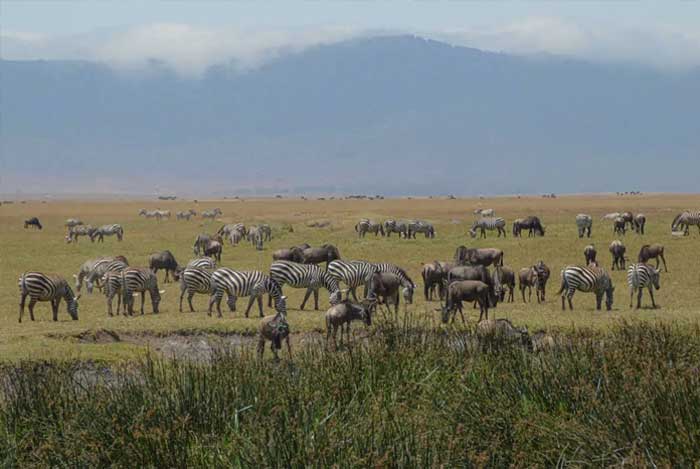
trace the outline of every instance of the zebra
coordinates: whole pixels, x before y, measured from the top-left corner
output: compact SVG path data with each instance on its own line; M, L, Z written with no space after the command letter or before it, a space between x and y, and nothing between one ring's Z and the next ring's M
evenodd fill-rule
M434 226L430 223L426 221L420 220L413 220L408 223L408 237L411 238L411 237L415 239L417 233L424 233L425 237L431 239L435 237L435 231Z
M572 298L576 290L584 292L593 292L596 296L596 309L600 311L603 295L606 295L606 309L610 312L613 302L613 298L614 286L609 275L603 268L596 266L589 266L585 267L575 266L567 266L561 273L561 287L558 293L561 295L562 306L562 310L566 310L565 303L565 299L568 299L569 309L573 310Z
M178 211L176 214L176 219L179 220L185 220L189 221L193 215L190 211Z
M65 223L65 227L70 228L85 224L79 219L71 218L68 218Z
M72 275L75 279L75 287L78 293L80 293L82 286L83 280L98 266L103 263L108 263L112 261L112 258L97 258L85 261L81 266L77 274ZM97 280L101 277L93 277Z
M231 244L236 245L246 236L248 231L243 223L238 223L234 224L228 224L224 225L217 230L217 234L223 237L229 238Z
M20 293L19 316L19 321L21 324L27 295L31 298L28 306L30 318L34 322L34 307L37 302L51 301L53 321L57 321L58 310L62 297L67 305L67 311L73 320L78 320L78 301L80 295L75 296L69 284L63 277L53 274L46 274L38 272L25 272L19 277L18 282Z
M216 302L218 316L222 317L220 304L225 292L228 296L227 303L231 311L236 311L236 297L251 296L246 310L245 314L247 318L254 301L257 299L260 317L263 317L262 297L266 292L272 297L278 313L286 314L286 297L282 296L281 287L277 282L261 271L235 271L229 268L219 268L212 273L212 291L209 302L208 314L211 316L213 306Z
M474 221L469 232L469 233L472 238L476 238L476 230L480 228L480 233L481 237L486 238L486 230L492 231L497 229L498 233L498 237L500 237L502 233L505 238L506 234L506 230L505 229L506 223L504 219L500 217L495 218L493 217L485 217Z
M171 211L169 210L156 210L156 211L159 215L159 219L162 218L170 219L171 215Z
M263 235L263 240L266 241L271 241L272 237L272 230L269 224L260 224L258 227L259 232Z
M117 315L119 315L122 303L122 283L121 272L111 271L106 271L101 279L103 287L103 292L106 298L108 310L107 311L109 316L113 316L113 310L112 305L114 296L117 296L118 303L117 306Z
M186 267L180 275L180 289L181 291L179 303L179 311L182 312L182 304L184 296L187 292L188 298L187 298L191 313L195 311L191 300L196 293L210 295L212 292L212 272L206 269L194 267Z
M578 230L578 234L579 238L583 238L585 234L590 239L592 228L592 224L593 220L591 216L587 214L578 214L576 217L576 225Z
M389 219L383 222L385 232L387 237L390 237L391 233L397 233L401 237L407 238L408 234L408 229L407 225L405 221L397 221L393 219Z
M67 243L78 243L78 238L81 236L90 236L92 232L96 229L89 225L80 225L78 226L74 226L70 227L66 236L65 239Z
M216 267L216 260L210 257L201 257L190 260L186 266L186 268L215 269Z
M339 282L345 283L349 289L346 298L351 294L356 302L358 301L355 290L358 286L363 285L367 289L372 276L377 270L373 264L363 261L351 261L335 260L330 262L327 269L328 273L332 276Z
M255 246L256 250L263 250L264 231L260 226L251 227L248 232L248 239L251 243L251 244Z
M95 284L98 284L99 289L99 282L106 272L120 272L129 266L127 263L117 259L106 259L108 262L100 262L96 263L91 271L85 276L85 280L88 293L92 293Z
M161 214L159 210L153 210L149 211L143 208L139 210L138 215L147 218L155 218L159 220L160 220L162 215Z
M134 297L141 293L141 315L144 315L144 307L146 290L150 295L154 315L157 314L161 296L165 291L158 288L157 276L149 269L144 267L129 267L121 271L121 284L124 307L131 317L134 313L133 311Z
M318 291L320 287L327 289L330 295L329 301L331 305L340 303L342 295L339 287L338 280L328 272L313 264L301 264L289 261L282 260L273 262L270 267L270 278L276 281L281 287L287 284L293 288L307 288L306 292L299 309L303 310L312 292L314 296L314 309L318 311Z
M382 224L368 219L361 219L355 226L355 231L358 232L358 237L362 238L369 232L375 234L375 237L380 234L383 236L385 236L384 228Z
M685 234L685 235L689 235L689 227L692 225L696 225L700 233L700 211L694 211L686 210L676 216L673 221L671 226L672 232L677 232L681 227Z
M474 214L479 214L483 217L493 217L495 216L495 212L494 208L484 209L479 208L474 210Z
M201 215L203 219L208 219L213 220L222 215L222 213L220 209L216 208L210 211L202 211Z
M122 242L124 231L120 224L112 224L110 225L104 225L96 229L90 234L90 238L93 243L97 237L99 242L104 242L104 236L116 235L118 240Z
M633 299L635 291L638 291L637 302L637 309L641 308L641 301L644 287L648 289L653 308L657 307L654 300L653 289L660 290L660 271L657 269L644 263L636 263L629 266L627 273L627 282L630 289L630 309L633 305Z
M645 226L646 222L646 218L644 214L640 213L634 216L633 225L635 232L638 234L644 235Z

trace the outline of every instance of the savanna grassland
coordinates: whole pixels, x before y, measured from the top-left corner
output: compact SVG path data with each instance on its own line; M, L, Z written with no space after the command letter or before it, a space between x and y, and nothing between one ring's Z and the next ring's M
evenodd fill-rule
M628 197L499 198L484 200L411 200L339 201L263 200L194 202L32 202L0 206L0 322L0 464L5 467L552 467L614 466L691 467L700 463L700 357L698 232L679 240L670 237L670 220L681 209L700 206L700 196L655 195ZM178 285L166 284L160 313L131 317L107 317L104 296L82 294L79 321L70 321L63 304L58 323L51 322L48 304L37 305L37 321L17 323L17 276L27 269L58 272L69 279L85 259L100 255L126 255L132 265L144 265L148 253L169 248L182 264L191 258L194 235L234 221L271 223L275 237L260 253L248 244L225 248L222 264L239 269L268 269L272 250L304 242L336 244L344 258L390 261L405 267L419 287L413 304L399 322L376 317L371 327L355 325L355 341L335 352L319 340L328 293L322 294L321 311L297 311L303 292L288 289L293 358L257 360L252 339L240 340L242 347L215 347L205 361L186 355L173 359L149 350L154 337L246 337L255 332L260 319L239 313L207 317L205 297L195 296L196 313L178 313ZM543 259L553 270L546 304L500 303L490 317L509 318L516 324L549 331L555 339L549 347L535 351L497 338L476 340L471 333L478 314L467 307L469 325L443 326L435 309L439 304L424 302L419 272L423 262L451 258L459 245L503 248L506 264L516 269ZM562 312L557 295L559 271L566 264L581 263L587 239L578 239L573 217L581 211L595 216L593 240L606 267L610 261L607 247L613 238L610 222L600 222L602 213L627 210L647 214L647 235L626 234L627 256L633 260L643 242L663 242L670 272L662 274L659 309L631 310L623 272L612 274L617 287L613 312L595 311L593 295L576 293L574 312ZM465 235L474 207L492 207L509 221L530 214L540 215L546 227L546 237L473 240ZM437 224L436 239L358 238L352 227L358 218L424 218ZM63 222L74 216L94 225L118 221L126 229L124 242L65 244ZM221 207L225 215L217 222L154 221L137 217L139 207L173 210ZM41 231L23 230L22 220L37 215L46 227ZM315 220L330 223L326 228L310 228Z
M439 323L438 302L424 302L420 272L423 262L451 259L458 245L503 248L506 264L516 270L542 259L553 269L546 304L524 303L516 290L516 302L499 304L490 317L510 318L514 323L534 329L565 330L575 327L606 329L620 320L664 321L684 327L696 324L700 315L697 300L700 283L700 236L694 228L690 236L678 240L670 236L670 221L682 209L700 206L700 196L684 195L612 196L576 196L545 199L539 197L475 199L309 200L285 199L194 201L31 201L0 206L0 355L5 360L54 357L112 359L133 357L146 348L137 341L102 343L75 339L99 331L161 334L198 331L254 333L258 327L257 313L246 319L240 311L248 299L241 299L238 313L225 312L222 319L206 316L207 297L195 295L196 313L178 312L179 288L178 283L163 284L163 273L158 274L161 288L165 289L159 315L150 314L150 301L146 302L146 316L107 317L105 297L97 291L90 295L83 291L78 321L71 321L62 302L58 323L52 322L49 303L38 303L36 323L26 317L19 325L17 276L28 270L55 272L71 279L85 260L98 256L125 255L132 266L145 265L149 253L169 248L181 264L193 257L192 242L199 232L213 232L224 222L269 223L273 228L273 240L260 252L245 242L233 248L226 243L221 265L239 269L268 269L273 250L305 242L316 245L327 242L337 245L343 258L393 262L405 268L418 286L414 304L408 307L409 315L431 324ZM621 238L627 247L627 257L634 261L642 243L664 243L670 273L662 273L661 289L656 296L660 309L630 309L624 272L613 272L616 287L613 312L595 312L593 295L577 293L574 298L575 312L562 312L558 296L559 272L564 265L583 263L583 247L591 241L597 246L600 263L610 268L609 244L614 238L610 222L599 220L604 213L627 210L647 214L647 232L643 237L630 232ZM358 218L424 218L436 224L437 236L432 240L419 236L414 240L368 236L359 240L353 228ZM126 232L123 243L110 236L102 243L92 243L83 237L77 245L64 242L64 220L75 216L90 224L121 223ZM323 313L328 304L327 292L321 291L321 311L298 310L304 291L287 288L290 324L294 334L324 329ZM508 221L508 238L471 239L466 233L476 207L491 207ZM540 216L546 228L546 237L512 238L509 223L515 218L532 214ZM192 207L199 211L219 206L225 214L217 221L175 221L174 212ZM594 217L593 235L590 240L577 238L574 216L582 211ZM172 210L173 218L161 222L137 216L139 208ZM45 226L43 230L23 229L24 218L37 215ZM313 220L330 222L327 228L307 227ZM468 319L472 324L478 317L470 311Z

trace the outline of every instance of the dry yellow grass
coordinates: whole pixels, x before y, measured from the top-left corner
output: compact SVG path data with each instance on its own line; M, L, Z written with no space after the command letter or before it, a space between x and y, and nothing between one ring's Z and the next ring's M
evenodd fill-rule
M700 207L699 195L647 195L643 196L576 196L545 199L539 197L442 200L438 199L348 200L305 201L296 199L193 201L62 201L18 203L0 206L0 355L3 359L64 357L108 359L131 357L143 350L143 346L127 343L87 344L72 337L83 332L102 329L135 333L162 333L199 330L254 332L259 318L243 319L240 308L247 300L239 301L239 312L219 319L205 315L206 297L195 296L196 314L178 312L179 285L160 283L166 290L159 315L151 315L148 303L145 316L107 318L104 297L98 292L91 295L84 293L80 303L80 320L71 322L62 303L58 323L52 323L49 303L37 304L37 321L17 324L18 298L17 277L26 270L57 272L70 279L84 261L95 256L124 254L132 265L145 265L147 254L169 248L182 264L192 257L191 244L197 232L213 232L224 222L271 223L275 237L260 253L246 243L235 247L225 246L222 265L238 269L268 269L273 250L307 241L314 246L327 241L338 246L343 258L362 258L374 261L390 261L404 267L419 286L409 312L438 322L437 303L424 303L420 275L421 264L437 259L451 259L457 245L499 247L505 251L505 264L517 269L542 259L553 269L546 304L524 304L517 296L514 304L500 304L491 314L534 328L607 327L620 318L631 320L665 320L683 323L697 323L698 309L700 236L694 227L689 238L672 239L669 222L682 209ZM609 269L608 245L614 238L610 222L599 220L603 213L628 210L647 214L647 234L642 237L629 232L623 239L630 259L634 259L642 243L665 243L670 273L662 275L662 287L657 296L660 309L630 310L624 272L612 273L617 289L612 313L595 311L593 295L577 293L574 298L575 312L562 312L557 295L561 267L583 262L582 248L591 241L596 244L602 264ZM353 227L359 217L384 218L423 218L436 223L437 237L432 241L419 236L415 241L369 236L359 241ZM64 243L64 220L76 216L93 225L115 222L124 225L125 239L120 243L113 237L94 244L83 238L77 246ZM508 221L508 238L499 240L491 232L486 240L472 240L466 233L476 207L492 207ZM321 330L328 295L322 292L321 311L297 311L304 291L287 289L292 331ZM548 231L544 238L512 238L509 223L515 218L532 214L540 215ZM189 222L175 220L174 212L192 207L200 211L218 206L225 212L220 221L204 222L198 217ZM594 216L593 236L590 240L577 238L574 216L582 212ZM136 215L141 207L170 209L174 216L168 221L147 220ZM44 230L23 229L24 218L37 215L45 226ZM329 228L309 228L306 222L323 219L332 222ZM293 225L293 233L281 228L287 224Z

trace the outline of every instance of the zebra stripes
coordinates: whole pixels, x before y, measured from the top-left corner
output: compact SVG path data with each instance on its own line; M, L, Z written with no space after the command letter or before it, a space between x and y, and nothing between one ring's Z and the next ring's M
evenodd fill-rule
M121 272L111 271L107 271L102 277L103 292L106 298L108 308L107 312L109 316L113 316L113 310L112 306L114 297L116 296L118 301L117 308L117 314L118 316L122 303L122 283Z
M109 236L116 235L118 240L122 242L124 231L120 224L112 224L110 225L104 225L95 229L90 235L91 240L93 243L97 237L99 242L104 242L104 236Z
M144 314L145 293L149 291L154 315L158 313L158 307L160 300L160 295L165 292L158 289L157 277L149 268L133 267L129 267L121 271L121 283L124 308L127 309L129 315L133 315L133 308L134 298L139 292L141 295L141 315Z
M570 266L561 271L561 287L558 294L561 294L562 305L562 309L565 310L565 297L568 301L570 310L573 310L572 298L576 290L584 292L593 292L596 296L596 309L600 310L603 296L606 295L606 307L608 311L612 308L614 287L611 279L608 273L602 268L593 266L584 267L574 266Z
M576 224L579 238L583 238L585 235L590 238L592 229L593 220L591 216L587 214L578 214L576 217Z
M698 227L700 233L700 211L692 211L686 210L676 216L673 221L671 226L672 232L680 231L678 229L682 229L686 235L688 235L690 226L694 225Z
M96 263L92 270L85 278L86 285L88 293L92 293L95 284L97 283L98 285L103 276L107 272L120 272L129 266L121 260L113 259L103 259Z
M88 225L87 226L83 225L78 225L69 227L68 232L65 239L67 243L73 242L77 244L79 236L90 236L93 231L95 230L92 226Z
M282 297L280 285L265 274L259 271L235 271L229 268L220 268L212 273L212 293L210 298L208 314L211 315L212 306L216 304L218 316L222 317L220 306L224 293L228 295L228 305L231 311L236 311L236 298L249 296L250 298L245 314L247 318L254 301L258 301L259 312L261 317L263 316L262 297L266 292L273 298L277 312L286 314L286 297Z
M202 268L192 267L187 267L182 272L180 276L180 289L181 291L179 303L179 311L182 312L182 304L184 295L188 294L188 302L191 312L194 312L192 301L195 294L205 294L210 295L212 292L212 273L208 270Z
M657 291L660 287L660 273L658 269L643 263L639 263L630 265L627 272L627 281L630 291L630 309L633 305L634 292L638 292L636 309L641 308L641 301L644 288L648 289L653 308L656 308L653 292L654 287Z
M37 272L26 272L18 278L18 284L20 292L19 317L19 322L21 323L27 296L31 297L28 307L31 321L35 321L34 312L35 303L50 301L52 306L53 322L58 320L58 310L61 299L64 299L67 305L67 310L73 320L78 320L78 302L79 296L74 296L73 292L67 281L63 277L56 275Z
M356 302L357 301L356 291L357 286L364 285L366 290L367 289L372 276L376 269L374 265L365 261L351 261L335 260L328 264L328 273L338 281L346 284L349 289L348 297L351 293Z
M202 257L190 260L186 266L187 268L191 268L210 269L212 270L216 268L216 260L210 257Z
M272 262L270 269L270 277L278 283L281 287L286 284L293 288L306 288L307 290L304 298L299 309L303 310L307 301L312 293L314 294L314 300L315 310L319 310L318 303L318 290L322 287L328 290L330 294L329 301L331 305L338 304L341 300L341 296L338 280L329 273L316 265L312 264L301 264L284 260Z
M360 238L365 237L366 233L373 233L376 237L379 233L383 236L385 235L383 225L374 221L367 219L361 219L355 226L355 230Z
M86 261L82 264L78 273L73 275L75 279L75 287L78 293L80 293L82 286L83 281L98 267L103 264L111 262L114 258L100 258L96 259L91 259ZM93 281L99 284L100 277L93 277ZM90 292L92 291L92 287L90 287Z
M478 219L474 221L469 232L471 237L475 239L477 229L479 229L481 237L486 238L486 230L492 231L497 229L499 238L502 234L505 238L506 234L505 228L506 224L505 219L498 217L483 217L485 218Z
M395 264L387 263L371 263L376 272L382 272L391 273L397 276L401 283L403 290L402 294L407 304L413 304L413 295L414 291L417 287L415 284L405 271L405 270Z
M430 223L426 221L422 220L413 220L408 222L408 233L407 231L408 237L415 239L417 233L423 233L426 238L431 238L431 239L435 237L435 231L434 226Z
M389 219L384 222L384 230L387 237L390 237L391 233L397 233L401 237L408 238L408 224L404 221L397 221L393 219Z

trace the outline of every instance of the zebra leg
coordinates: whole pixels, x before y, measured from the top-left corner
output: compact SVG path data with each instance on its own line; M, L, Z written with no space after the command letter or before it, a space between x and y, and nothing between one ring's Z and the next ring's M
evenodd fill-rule
M637 309L641 308L641 302L643 294L643 289L641 286L638 290L637 307Z
M634 286L633 288L632 286L630 289L630 302L629 307L632 308L633 306L633 301L635 290Z
M36 305L37 301L38 300L34 298L30 298L30 301L28 307L31 321L33 321L35 320L34 313L34 306Z
M52 300L51 301L52 313L53 321L57 321L58 319L58 309L60 301L60 298Z
M193 298L195 293L194 291L190 291L188 295L188 303L190 308L190 312L195 312L195 310L193 306L192 301Z
M19 317L18 322L21 323L22 321L22 316L23 316L26 299L26 298L28 294L22 291L19 306Z
M306 303L312 292L312 290L310 287L306 290L304 298L300 306L300 310L303 310L306 304ZM316 309L318 309L318 305L316 303Z
M184 294L185 296L186 289L181 289L181 294L179 300L179 311L182 312L182 305Z
M570 288L566 295L568 300L569 308L569 309L573 311L572 297L573 297L575 290L574 288Z
M141 292L141 315L144 315L145 313L144 307L145 301L145 296L146 292L145 290Z
M596 308L597 310L601 310L603 294L603 292L596 292Z
M112 304L113 300L113 295L108 295L107 298L107 302L108 312L107 310L109 317L113 316Z
M259 311L259 315L261 318L264 317L263 308L263 296L262 294L257 296L257 300Z
M351 294L352 294L353 298L355 302L358 302L357 295L356 297L355 287L354 287L349 290L348 295Z
M245 311L245 316L246 318L249 317L249 312L252 307L254 300L255 302L256 297L251 295L249 299L249 301Z
M314 295L314 300L315 310L318 310L319 308L318 302L319 298L319 290L317 289L313 291Z

